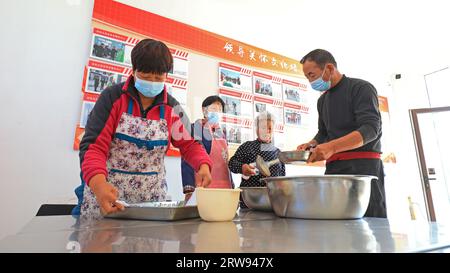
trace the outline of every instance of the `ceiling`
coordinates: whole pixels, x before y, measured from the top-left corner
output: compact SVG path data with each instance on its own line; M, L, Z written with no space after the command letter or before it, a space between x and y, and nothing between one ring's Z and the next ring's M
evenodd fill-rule
M305 54L314 48L323 48L332 52L335 56L341 71L350 71L354 74L365 75L374 71L381 71L385 74L394 73L412 69L425 73L450 65L450 2L445 0L410 1L402 0L381 0L373 1L343 0L339 1L327 0L280 0L276 1L240 0L123 0L119 1L145 10L244 42L299 60Z

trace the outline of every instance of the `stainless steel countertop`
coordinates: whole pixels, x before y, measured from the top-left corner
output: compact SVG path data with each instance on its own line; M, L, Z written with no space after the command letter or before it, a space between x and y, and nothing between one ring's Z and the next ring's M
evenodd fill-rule
M450 246L450 227L430 222L403 221L394 225L386 219L376 218L365 218L357 220L309 220L280 218L271 213L241 210L232 222L205 222L200 219L195 219L169 222L159 221L138 221L109 219L97 220L85 220L69 216L47 216L34 217L18 234L7 237L0 241L0 252L176 252L248 252L270 252L274 253L281 252L411 252L434 251Z

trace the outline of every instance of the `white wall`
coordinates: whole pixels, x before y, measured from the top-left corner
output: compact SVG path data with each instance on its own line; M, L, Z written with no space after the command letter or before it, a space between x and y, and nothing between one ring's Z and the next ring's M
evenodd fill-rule
M71 191L79 182L78 176L79 170L77 153L72 150L74 129L80 114L80 90L84 66L88 55L88 49L92 3L87 1L81 5L71 5L71 1L21 1L1 1L0 16L0 25L2 40L0 47L2 58L0 65L0 78L2 83L0 115L2 124L0 138L1 185L0 196L0 237L16 232L36 213L40 205L48 199L72 195Z
M402 199L419 183L407 109L418 106L423 107L421 98L424 91L422 75L450 63L448 33L450 18L447 14L449 7L445 0L411 1L359 1L291 0L279 1L274 6L273 1L217 0L213 1L201 0L129 0L123 1L165 16L297 59L313 48L325 48L333 52L338 62L340 70L350 76L363 78L373 82L382 95L389 95L392 114L391 118L396 130L397 155L398 163L393 172L400 175L389 180L388 191L388 206ZM2 59L0 63L0 77L2 84L0 113L2 124L0 132L0 170L2 174L0 197L0 237L17 232L34 215L40 204L50 199L60 198L64 201L73 196L71 191L79 182L78 154L72 150L74 129L80 114L80 91L83 69L88 55L92 6L93 1L77 0L19 0L11 1L1 0L0 5L0 26ZM399 201L397 208L389 211L389 216L404 217L408 213L403 202ZM179 168L179 159L168 158L167 169ZM393 73L403 73L402 81L388 85ZM179 172L169 172L169 183L181 181ZM181 196L180 188L170 187L170 194L174 197ZM311 170L293 168L293 174ZM228 17L231 12L234 18Z

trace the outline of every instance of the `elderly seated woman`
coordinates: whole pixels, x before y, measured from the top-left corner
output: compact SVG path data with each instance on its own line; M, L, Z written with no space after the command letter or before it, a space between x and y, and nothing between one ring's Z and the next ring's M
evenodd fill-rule
M231 158L228 164L230 170L234 173L242 173L241 187L260 187L267 186L259 180L266 177L261 174L256 172L255 163L257 155L259 155L266 161L270 161L278 158L280 150L273 145L273 130L275 119L271 113L267 112L262 112L257 117L255 121L257 137L257 139L252 141L248 141L242 144ZM285 167L283 163L278 163L270 167L271 176L285 176ZM240 208L247 208L243 202L241 196Z

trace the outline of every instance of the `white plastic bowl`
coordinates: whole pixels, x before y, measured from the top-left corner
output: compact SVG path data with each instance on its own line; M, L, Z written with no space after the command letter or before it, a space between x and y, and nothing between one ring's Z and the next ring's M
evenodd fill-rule
M231 221L235 217L238 206L241 189L230 189L204 188L200 187L195 190L196 194L197 204L200 216L204 221Z

